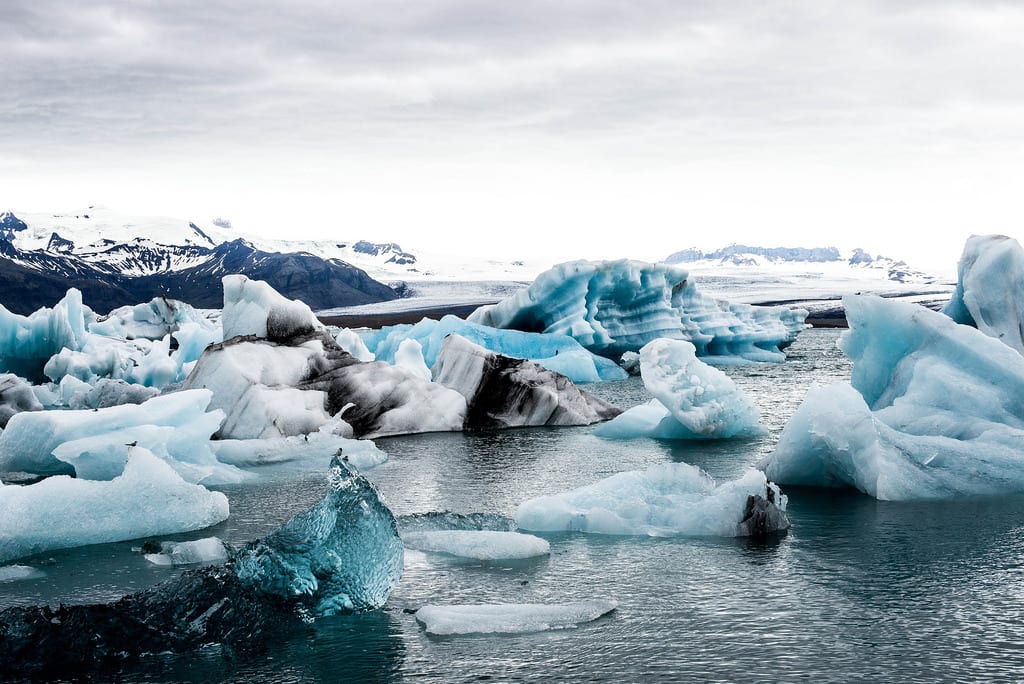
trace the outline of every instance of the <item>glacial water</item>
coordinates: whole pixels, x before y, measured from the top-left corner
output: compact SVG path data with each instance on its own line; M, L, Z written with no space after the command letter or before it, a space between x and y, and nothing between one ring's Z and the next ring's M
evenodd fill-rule
M154 656L97 676L128 681L256 681L279 682L354 681L745 681L898 681L1017 681L1024 678L1024 497L888 504L855 493L789 489L792 530L769 544L733 539L642 538L550 533L551 557L517 562L464 561L407 550L405 574L384 611L318 620L308 631L250 654L226 654L216 648L182 656ZM397 514L437 511L512 513L523 499L576 487L616 473L670 460L697 464L719 480L732 479L768 452L809 385L847 378L849 366L835 348L836 331L810 329L789 351L789 362L726 369L760 407L770 435L757 440L709 443L621 442L593 438L590 428L514 430L480 434L440 434L379 440L391 461L369 473ZM163 580L179 570L151 565L130 550L136 541L47 553L18 562L43 570L44 577L0 584L0 605L105 601ZM522 635L429 637L409 612L425 604L563 602L590 598L615 598L620 606L611 615L578 628ZM223 488L231 500L232 517L215 528L167 539L188 539L216 535L236 545L267 533L322 496L324 474L267 471L259 484ZM624 408L648 398L638 378L588 388Z

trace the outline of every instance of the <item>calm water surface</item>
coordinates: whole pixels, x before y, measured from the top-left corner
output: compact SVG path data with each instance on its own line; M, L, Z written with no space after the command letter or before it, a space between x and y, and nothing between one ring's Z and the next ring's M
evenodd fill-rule
M857 494L790 489L790 534L766 544L730 539L658 539L551 533L551 557L531 561L484 563L407 551L405 574L384 611L320 620L305 633L242 660L214 650L186 656L154 656L115 673L124 681L611 681L1019 681L1024 673L1024 497L907 504L879 502ZM593 437L589 428L516 430L485 434L442 434L378 440L392 460L369 473L397 514L437 511L513 513L520 501L541 494L558 492L620 472L670 460L697 464L719 480L732 479L770 452L784 424L811 385L848 378L849 366L835 349L836 331L810 330L792 347L789 362L726 369L761 408L770 435L760 440L675 444L651 440L607 441ZM176 572L147 564L126 542L51 553L23 561L47 572L43 579L0 584L0 605L108 600L159 581ZM616 598L618 611L577 629L523 635L430 637L407 612L426 603L507 602L563 602L593 597ZM237 545L269 531L322 496L323 472L288 475L269 471L261 484L224 488L232 503L232 518L212 529L174 538L196 538L213 534ZM648 399L641 382L635 379L588 388L623 407Z

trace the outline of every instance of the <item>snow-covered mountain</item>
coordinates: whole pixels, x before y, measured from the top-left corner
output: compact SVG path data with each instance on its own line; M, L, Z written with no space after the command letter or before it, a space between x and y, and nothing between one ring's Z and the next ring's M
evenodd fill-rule
M356 266L336 258L326 258L300 250L267 251L217 226L202 227L186 220L118 215L102 208L94 207L70 214L0 214L0 303L19 314L54 304L71 285L82 290L86 303L99 312L165 295L202 307L220 307L222 299L221 278L232 272L264 280L289 297L301 299L314 308L372 303L397 298L397 293Z

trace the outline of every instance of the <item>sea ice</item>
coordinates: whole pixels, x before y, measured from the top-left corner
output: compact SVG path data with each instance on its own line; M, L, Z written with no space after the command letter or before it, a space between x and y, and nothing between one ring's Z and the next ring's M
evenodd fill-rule
M492 306L481 307L468 318L471 322L499 328L570 335L592 352L611 358L619 358L624 352L635 351L656 338L684 339L693 343L700 357L710 357L715 363L733 363L745 361L782 361L785 357L781 350L793 342L804 326L805 310L782 307L758 307L721 301L698 292L686 269L675 266L627 260L600 262L576 261L561 264L539 275L531 286Z
M505 330L469 322L449 314L440 320L425 318L415 325L397 325L363 333L363 339L377 359L394 363L398 347L407 339L417 340L421 345L425 363L431 367L435 364L445 338L451 334L456 334L495 353L515 358L530 360L548 369L569 377L575 383L582 383L623 379L627 376L612 360L592 354L569 335Z
M417 620L424 625L428 634L447 635L485 633L519 633L571 628L597 619L615 610L618 603L613 600L593 599L563 604L497 604L427 605L419 609L415 615Z
M547 541L533 535L509 531L471 530L434 530L432 531L408 531L402 533L402 539L406 548L480 560L499 560L522 559L546 555L550 554L550 546Z
M958 281L955 292L943 312L959 323L976 327L987 335L997 339L1024 355L1024 250L1016 240L1002 235L976 236L968 239L958 266Z
M634 407L595 429L594 434L605 438L624 439L647 437L666 439L711 439L760 436L767 432L759 423L759 411L726 374L697 359L694 346L686 341L661 338L646 344L640 351L640 367L644 385L655 398L646 404Z
M580 390L567 378L529 361L498 355L453 333L446 338L433 369L435 382L452 388L465 397L468 404L466 415L466 429L478 429L550 425L585 425L608 419L620 413L619 409Z
M159 552L144 553L144 558L151 563L163 566L197 564L202 563L223 563L228 559L229 550L223 541L216 537L207 537L198 540L179 542L161 542Z
M853 362L851 382L812 389L785 428L775 451L761 464L770 479L783 484L856 488L879 499L906 500L1024 492L1024 357L999 340L921 306L864 296L843 299L851 329L840 339L840 347Z
M132 447L122 474L110 481L92 481L61 475L23 486L0 484L0 562L54 549L185 532L210 526L228 518L228 502L223 493L209 491L201 486L187 483L164 462L142 447Z
M790 523L785 512L787 499L760 471L749 470L739 479L718 485L699 468L683 463L664 463L639 471L622 472L592 484L559 494L536 497L520 504L514 516L520 528L533 531L575 531L616 535L683 536L741 536L759 531L766 533L788 529ZM759 522L746 519L752 512L765 519ZM762 499L769 505L754 507L751 500Z
M216 460L208 441L224 417L220 411L206 412L212 396L208 390L192 390L157 396L139 405L129 404L96 410L82 410L23 412L12 417L0 437L0 472L23 472L43 475L75 473L79 478L110 480L121 473L127 458L126 444L134 443L156 453L188 481L208 484L239 481L244 475L239 470Z

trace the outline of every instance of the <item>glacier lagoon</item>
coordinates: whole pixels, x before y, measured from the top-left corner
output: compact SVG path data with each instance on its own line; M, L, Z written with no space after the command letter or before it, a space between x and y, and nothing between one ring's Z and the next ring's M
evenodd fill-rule
M404 574L383 611L318 619L305 631L256 653L226 659L217 647L182 656L154 656L116 668L124 681L394 681L416 678L426 681L587 679L598 680L846 681L868 679L908 681L1019 679L1024 667L1024 525L1020 520L1024 496L906 503L881 502L860 494L786 487L792 529L770 543L720 538L659 538L543 533L552 553L537 558L486 562L407 550ZM594 437L592 427L518 429L498 432L431 434L378 439L390 461L367 473L397 516L444 510L512 515L521 502L538 495L562 492L616 473L671 461L697 464L720 482L733 480L768 454L811 382L826 384L849 377L849 364L835 347L836 331L807 330L788 351L788 362L727 368L726 372L759 407L768 436L719 442L615 441ZM50 552L16 561L44 574L0 584L0 606L108 601L174 576L180 569L148 563L130 541ZM428 636L411 612L428 604L501 603L570 603L593 599L616 600L616 611L576 628L516 635ZM218 486L231 500L231 516L221 524L193 533L158 538L178 541L216 536L238 547L273 530L323 496L325 473L268 468L260 481ZM588 386L588 390L623 408L651 399L639 377Z

